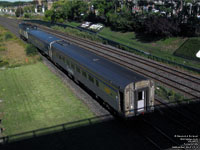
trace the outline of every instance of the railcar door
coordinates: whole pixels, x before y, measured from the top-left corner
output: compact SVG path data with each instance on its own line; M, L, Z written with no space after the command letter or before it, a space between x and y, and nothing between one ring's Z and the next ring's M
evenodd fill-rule
M28 39L28 35L27 31L24 31L24 35L26 39ZM27 28L27 30L28 30L28 29Z
M144 112L146 109L147 93L147 89L141 89L143 90L138 90L136 95L136 99L135 104L136 108L135 108L137 111L137 113Z
M52 61L52 49L49 45L48 50L49 48L49 56Z

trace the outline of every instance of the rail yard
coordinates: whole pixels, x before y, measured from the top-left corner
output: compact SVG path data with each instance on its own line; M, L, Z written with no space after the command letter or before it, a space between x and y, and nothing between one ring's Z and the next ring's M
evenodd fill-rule
M53 30L49 28L40 25L36 25L40 28L61 38L71 42L89 50L114 62L123 66L133 71L141 74L156 81L176 90L184 94L189 98L198 98L200 95L200 79L198 76L192 75L183 71L179 71L179 70L157 62L147 59L119 49L105 45L93 42L80 38L72 36L67 35L61 32ZM14 23L15 24L18 22Z
M155 80L156 81L166 85L179 91L189 96L187 97L190 98L198 98L200 95L200 78L196 76L191 75L182 71L177 70L162 64L146 59L118 49L99 44L79 38L70 36L68 36L65 34L61 34L60 32L56 32L50 29L44 28L46 27L38 26L42 29L44 29L52 34L56 35L60 37L85 48L104 57L133 71L139 73Z
M53 136L45 135L40 137L36 135L37 139L30 138L23 143L25 147L31 149L29 144L32 143L31 147L36 143L42 140L43 142L43 146L46 147L48 142L43 139L48 138L53 140L57 143L61 142L62 143L54 146L54 148L67 147L63 140L66 136L65 132L71 134L74 139L78 138L71 133L74 132L81 132L82 138L83 140L77 141L76 144L78 144L85 148L84 142L88 140L93 143L96 149L101 149L100 143L94 141L94 137L99 135L100 137L104 136L103 132L106 132L106 137L104 140L100 139L105 145L112 146L112 148L119 149L126 148L131 149L134 147L137 149L171 149L177 147L185 149L186 145L189 141L180 140L180 137L187 135L190 136L195 136L191 139L199 139L200 131L199 127L200 123L199 99L200 95L200 78L196 76L148 59L121 50L110 46L97 43L76 37L70 36L60 32L38 25L37 26L41 29L67 41L97 54L132 71L133 71L152 79L157 82L165 85L170 88L172 88L185 95L190 100L179 104L168 104L156 97L157 104L153 113L138 117L128 121L122 121L116 120L112 117L104 122L97 124L89 124L88 127L82 127L75 129L71 129L68 131L63 131L59 134L55 133L54 137ZM19 37L18 30L18 25L19 21L12 19L4 18L0 17L0 24L8 29ZM62 72L52 64L45 58L43 58L45 63L53 70L58 74L62 74L62 78L65 78ZM4 148L12 148L21 146L18 141L2 147ZM77 148L76 147L71 140L68 144L73 148ZM9 137L6 137L2 140L9 143ZM101 108L95 107L95 111L102 111ZM62 141L55 141L55 137L59 137ZM198 145L193 145L193 148L198 149ZM94 110L94 106L90 105L89 107ZM101 116L107 113L99 113ZM141 145L141 143L146 143L146 145ZM134 138L135 142L131 143ZM112 141L108 139L112 137ZM33 149L40 145L36 145ZM86 103L91 103L86 100Z

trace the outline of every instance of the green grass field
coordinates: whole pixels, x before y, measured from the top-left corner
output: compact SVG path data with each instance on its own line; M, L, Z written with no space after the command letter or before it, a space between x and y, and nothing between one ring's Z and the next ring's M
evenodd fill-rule
M77 99L70 89L63 84L60 79L50 72L46 66L40 62L35 64L22 66L20 67L4 69L0 70L0 98L2 101L0 104L0 116L2 119L2 125L4 129L5 127L4 135L7 135L19 133L40 128L48 127L59 124L83 119L93 117L93 115L88 109L81 101Z
M181 57L195 60L200 61L200 59L196 57L196 53L200 50L200 39L198 38L191 38L189 39L181 46L174 52L174 54Z
M108 38L110 39L126 45L132 47L149 52L153 54L157 51L164 52L164 53L167 52L172 54L185 40L184 38L180 38L176 37L163 39L149 39L142 37L137 36L134 32L124 32L126 33L113 31L110 28L106 27L101 31L100 30L99 35L104 36L102 37Z
M75 27L79 26L81 23L75 22L66 22L65 24Z
M111 31L110 28L105 27L99 34L102 36L109 39L113 40L131 47L151 53L151 54L164 59L171 61L188 66L194 67L196 68L200 68L200 63L193 60L191 60L176 56L174 56L174 52L189 38L173 37L172 37L164 39L156 39L142 39L145 37L139 37L133 32L126 32L126 33ZM192 47L189 48L192 49Z

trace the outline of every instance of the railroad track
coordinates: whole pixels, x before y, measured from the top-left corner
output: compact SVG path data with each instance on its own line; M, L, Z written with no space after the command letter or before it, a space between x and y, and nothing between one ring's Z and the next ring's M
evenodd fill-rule
M179 110L176 109L179 107L172 107L172 108L167 105L163 104L159 105L161 106L156 106L157 108L153 114L147 115L137 118L137 121L135 118L129 122L125 122L124 125L131 130L131 129L134 125L134 130L130 131L135 134L137 133L138 135L142 137L155 148L151 148L153 149L163 150L164 149L174 149L171 147L176 146L181 146L182 144L183 148L181 149L186 149L183 144L187 144L187 141L183 141L176 137L176 135L193 135L198 136L200 132L198 123L200 122L199 118L195 118L197 120L189 119L188 120L187 111L181 114Z
M106 58L131 70L138 73L153 79L156 81L166 85L175 89L189 96L188 98L199 98L200 96L200 78L189 74L164 65L141 57L112 47L108 47L104 45L76 37L70 36L60 32L38 25L39 27L40 28L48 32L68 41L78 45Z
M160 99L161 98L156 97L155 100L159 102L160 104L155 106L158 111L162 111L162 113L166 110L170 112L166 113L170 116L165 116L170 120L178 124L185 129L191 133L196 134L198 130L197 127L199 127L200 125L199 117L197 113L198 112L187 112L190 110L185 109L184 111L183 109L181 110L179 109L183 106L182 105L171 103L167 103ZM195 102L195 100L192 101ZM198 133L199 135L200 133L200 132ZM166 109L161 109L164 108ZM186 103L185 105L187 105Z
M200 78L182 71L177 70L173 68L159 63L139 56L133 54L113 47L108 47L108 46L87 40L78 37L70 36L64 33L39 25L36 25L40 28L65 40L91 51L112 61L125 67L133 71L155 80L156 81L176 90L182 93L189 98L199 98L200 96ZM12 25L15 26L21 21L17 20L19 21L12 20Z
M193 116L187 116L189 115L187 111L181 112L179 110L179 106L174 107L170 107L169 105L161 103L165 106L155 110L154 116L155 115L154 117L144 117L141 119L143 122L144 126L150 126L155 132L159 133L160 136L156 138L151 138L156 136L149 134L149 135L145 133L152 133L147 131L146 130L142 133L145 138L155 146L155 148L160 149L164 149L167 144L161 144L164 143L171 143L170 145L174 146L178 146L182 145L184 147L181 149L188 149L183 145L187 143L180 140L180 138L176 138L176 135L185 135L187 136L192 135L196 135L196 136L200 135L199 126L200 121L199 118L194 119ZM196 146L194 149L198 149ZM158 122L158 119L162 119L160 120ZM147 127L142 128L147 129Z

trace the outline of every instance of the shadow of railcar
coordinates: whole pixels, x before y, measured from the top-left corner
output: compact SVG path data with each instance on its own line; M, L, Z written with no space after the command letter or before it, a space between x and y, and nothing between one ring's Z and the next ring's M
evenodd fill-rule
M189 134L193 135L196 133L191 133L188 131L182 131L177 129L181 128L179 124L174 124L172 129L171 122L162 116L166 116L172 111L169 109L163 107L164 111L157 110L153 113L142 116L136 117L132 119L126 121L117 119L107 119L103 121L98 121L98 119L95 121L87 120L89 123L76 126L73 126L73 123L52 127L52 129L60 126L60 129L53 132L45 132L46 128L42 134L37 134L38 130L32 131L31 130L31 134L28 138L18 139L14 141L9 141L10 138L8 136L8 142L0 145L0 150L7 150L24 149L28 150L49 149L47 150L56 149L71 149L75 150L82 149L110 149L121 150L128 149L145 150L156 149L155 145L154 145L149 141L145 138L146 136L157 143L162 149L166 149L171 148L176 145L177 146L182 145L187 141L182 141L174 137L174 135L184 135ZM173 106L173 109L181 110L190 115L194 113L198 116L200 113L200 102L193 102L188 104L182 104L177 106ZM155 130L144 122L142 121L143 119L148 120L150 124L155 124L161 130L167 134L171 139L176 140L177 144L171 143L172 144L166 143L157 137L161 137L160 133ZM200 117L196 117L196 123L200 123ZM197 128L196 135L200 134L200 128ZM43 128L38 131L42 132ZM189 112L190 108L193 112Z

